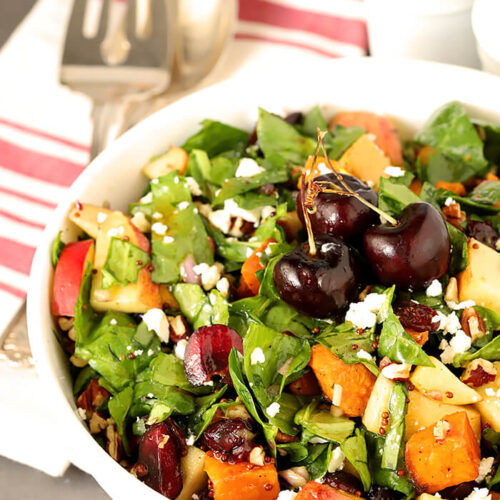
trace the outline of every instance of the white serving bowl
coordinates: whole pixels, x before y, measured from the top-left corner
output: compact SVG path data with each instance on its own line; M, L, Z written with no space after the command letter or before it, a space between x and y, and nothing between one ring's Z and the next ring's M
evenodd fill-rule
M142 194L147 182L139 170L148 158L165 150L171 144L179 145L198 129L201 119L212 118L252 131L259 106L275 112L305 110L319 103L328 117L340 109L369 110L390 115L404 135L413 134L437 107L451 100L461 100L473 116L500 123L500 79L474 70L428 62L404 60L380 60L368 59L338 59L309 67L299 66L290 69L288 73L271 74L267 72L232 80L196 93L173 104L151 116L125 134L94 160L71 187L44 232L33 261L28 299L28 325L31 345L39 374L52 398L46 403L51 406L60 423L60 440L68 446L68 458L78 467L91 474L114 500L151 500L164 498L137 480L111 458L90 435L77 414L67 360L53 333L53 322L49 308L53 270L50 261L50 246L61 228L64 232L63 238L69 238L73 230L65 215L74 200L97 204L107 201L116 209L123 209Z

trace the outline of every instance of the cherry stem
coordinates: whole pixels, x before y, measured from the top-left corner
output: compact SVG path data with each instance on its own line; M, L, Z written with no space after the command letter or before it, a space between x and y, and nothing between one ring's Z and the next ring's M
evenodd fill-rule
M328 165L328 166L337 179L340 184L344 187L346 191L342 191L333 183L324 181L314 182L319 185L328 185L332 190L322 190L325 192L330 192L354 197L362 203L374 211L383 218L393 225L397 225L398 221L368 201L353 190L344 180L342 176L334 167L326 151L323 140L325 133L318 128L317 127L318 139L318 143L320 146ZM317 154L315 154L315 162L316 160Z

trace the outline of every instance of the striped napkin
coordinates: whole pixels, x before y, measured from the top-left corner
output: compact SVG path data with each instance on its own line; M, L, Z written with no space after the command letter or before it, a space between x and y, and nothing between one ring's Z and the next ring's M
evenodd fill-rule
M88 99L61 86L58 81L58 67L64 36L64 26L70 12L71 4L68 0L40 0L0 52L0 195L0 334L13 318L25 299L31 262L40 234L61 197L87 164L91 131L90 113L91 105ZM233 37L224 56L213 71L198 87L205 86L238 74L254 75L256 68L260 71L279 65L300 67L301 62L343 56L361 56L367 53L367 40L362 1L356 0L239 0L239 17ZM157 100L162 104L171 100L172 96ZM3 403L0 394L0 412ZM9 454L0 447L0 453ZM30 464L42 468L43 464Z

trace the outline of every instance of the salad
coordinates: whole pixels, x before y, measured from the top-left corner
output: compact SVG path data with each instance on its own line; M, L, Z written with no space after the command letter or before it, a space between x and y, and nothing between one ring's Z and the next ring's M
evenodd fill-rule
M128 213L75 201L68 218L82 230L78 241L63 243L59 235L53 246L54 281L51 307L61 344L69 356L78 412L95 438L119 464L156 491L171 499L368 499L431 498L487 500L500 499L500 182L496 172L500 161L500 127L470 119L463 105L454 101L437 110L413 140L402 142L389 118L366 112L339 112L328 124L319 107L281 117L261 109L253 133L209 119L181 146L173 146L141 168L150 181L142 197L129 205Z

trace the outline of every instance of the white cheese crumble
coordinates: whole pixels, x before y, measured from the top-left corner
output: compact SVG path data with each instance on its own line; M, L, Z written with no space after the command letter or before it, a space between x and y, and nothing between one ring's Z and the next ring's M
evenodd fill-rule
M328 473L332 473L339 470L342 470L344 466L345 455L339 446L332 451L331 457L330 461L328 465Z
M123 226L119 226L118 228L112 228L109 230L108 231L108 236L112 237L116 237L124 234L124 230Z
M117 325L117 320L114 318L113 317L110 321L110 325L114 325L113 326Z
M149 221L147 219L143 212L137 212L131 219L132 224L138 229L142 232L149 232L151 229L151 225Z
M225 297L227 297L229 293L229 288L230 286L229 281L226 277L222 277L217 283L216 286L217 290Z
M463 500L491 500L492 496L488 489L486 488L474 488L474 490Z
M385 168L384 173L385 173L391 177L401 177L405 175L405 170L397 166L389 166Z
M462 353L467 351L471 346L471 338L462 330L458 330L449 343L450 345L456 353Z
M326 439L322 438L318 436L312 437L314 438L309 439L309 443L312 444L322 444L330 442Z
M340 406L342 398L343 387L342 386L338 384L334 384L333 387L332 401L332 405L336 406Z
M204 381L203 386L213 386L214 384L215 383L211 380L205 382Z
M272 418L276 416L279 412L280 408L280 404L276 402L272 402L266 409L266 412L268 416Z
M400 379L405 379L409 378L410 372L412 365L405 363L391 363L383 368L380 373L386 378L391 380Z
M438 440L442 440L444 439L451 428L450 424L447 421L443 420L439 420L435 425L433 429L433 433L434 437Z
M387 298L384 294L371 293L368 294L363 302L351 303L347 312L345 319L351 322L356 327L362 329L371 328L376 324L377 314Z
M224 267L221 263L217 262L211 266L206 263L202 263L197 265L193 267L193 271L200 276L202 285L205 290L208 291L214 288L217 284L220 279L222 274L224 270Z
M161 219L163 216L161 212L156 211L156 212L153 213L152 216L153 219Z
M447 304L450 309L457 310L465 309L466 308L475 306L476 304L474 300L468 300L461 302L457 303L452 301L446 301Z
M192 177L187 177L185 178L187 185L192 195L197 196L201 196L202 193L199 185L196 180Z
M212 211L207 214L207 217L211 224L222 231L223 233L228 234L230 230L231 226L231 214L224 210L218 210L216 211ZM199 211L204 215L203 212Z
M265 356L261 348L257 347L252 351L251 356L251 365L255 365L259 363L265 363Z
M164 242L162 243L168 244L174 242L174 238L172 236L166 235L167 236L164 236L162 241Z
M494 461L494 457L489 457L481 459L479 467L479 472L477 478L474 480L479 483L482 482L489 473L493 465Z
M142 204L147 204L152 202L153 200L153 195L151 191L150 192L141 198L140 197L139 203Z
M427 288L426 291L426 295L429 297L436 297L440 296L443 292L442 284L441 284L439 280L436 279L435 278Z
M264 206L261 211L261 217L263 220L269 217L274 215L276 213L275 211L275 207L271 206Z
M373 358L368 352L363 349L361 349L357 352L356 356L360 359L363 359L369 361L373 360Z
M188 341L184 339L180 339L175 346L174 351L176 357L180 359L184 360L186 346Z
M297 495L297 493L291 490L281 490L278 495L277 500L294 500Z
M148 332L149 331L153 330L157 335L162 342L168 343L169 339L169 335L170 329L168 320L165 314L161 309L157 308L153 308L146 312L142 317L143 320L148 328Z
M196 436L192 434L190 434L186 440L186 445L189 446L193 446L196 440Z
M449 315L445 315L439 311L437 311L438 316L440 321L439 329L444 331L445 335L447 333L454 334L461 329L460 321L457 316L455 312L453 312Z
M109 215L103 212L99 212L97 215L97 222L100 224L104 222L107 218L108 216Z
M257 207L253 209L249 210L244 209L238 206L234 199L229 199L224 202L224 211L228 212L232 217L240 217L249 222L259 223L262 210L262 207Z
M178 204L178 209L180 210L184 210L188 208L189 206L189 202L187 201L183 201Z
M78 415L79 415L82 420L86 420L87 418L86 414L86 410L82 408L78 407L76 410Z
M252 177L261 173L264 172L265 169L258 165L258 164L254 159L248 158L242 158L239 163L237 169L235 173L235 177Z
M444 203L445 206L450 206L455 204L456 203L454 199L450 197L447 197Z
M150 182L153 184L159 184L159 179L155 178L157 179L154 179Z
M159 235L165 235L168 228L166 225L160 222L155 222L151 227L152 232L153 232Z

